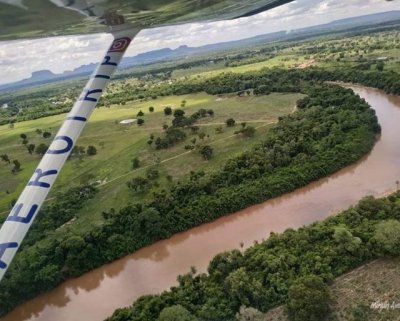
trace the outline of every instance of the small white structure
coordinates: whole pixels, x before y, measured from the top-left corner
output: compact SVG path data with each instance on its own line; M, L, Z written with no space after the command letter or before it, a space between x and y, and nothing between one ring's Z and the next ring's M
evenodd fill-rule
M3 109L7 109L8 107L8 105L9 104L5 103L0 107Z
M137 121L137 119L126 119L121 121L120 120L120 124L129 124L136 123Z

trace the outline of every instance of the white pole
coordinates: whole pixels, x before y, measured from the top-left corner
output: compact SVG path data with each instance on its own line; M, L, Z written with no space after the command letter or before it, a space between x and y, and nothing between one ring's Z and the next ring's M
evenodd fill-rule
M0 282L3 277L44 201L69 155L73 147L95 107L112 74L116 69L131 41L139 31L131 29L114 33L114 39L103 60L98 66L92 75L85 88L71 110L47 151L38 166L0 230Z

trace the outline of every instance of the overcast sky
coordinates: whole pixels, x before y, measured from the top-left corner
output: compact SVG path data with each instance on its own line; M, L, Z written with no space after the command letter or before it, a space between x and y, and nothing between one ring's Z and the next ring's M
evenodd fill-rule
M276 31L293 29L325 23L335 20L349 17L394 10L400 10L400 0L395 0L390 2L383 0L297 0L291 3L251 17L228 21L209 23L200 23L146 30L141 32L130 46L127 55L132 56L139 53L167 47L175 48L181 45L198 46L206 44L239 39ZM99 61L107 48L111 39L111 35L105 34L95 34L97 35L49 38L25 41L0 42L0 84L17 81L29 77L33 71L48 69L55 73L61 73L67 70L71 70L83 64Z

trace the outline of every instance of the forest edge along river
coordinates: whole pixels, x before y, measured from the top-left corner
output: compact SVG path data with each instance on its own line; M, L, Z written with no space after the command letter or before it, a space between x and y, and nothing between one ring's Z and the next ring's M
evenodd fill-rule
M396 189L396 180L400 179L400 131L398 127L400 120L400 97L386 94L376 89L351 85L346 87L351 88L371 105L375 109L382 131L372 151L357 163L347 167L328 177L321 179L295 191L218 219L214 221L175 235L168 239L157 242L123 258L89 272L77 278L66 281L55 289L19 306L0 321L20 321L24 320L47 321L74 321L87 320L100 321L111 315L115 309L129 305L140 296L148 294L155 294L167 289L176 284L176 276L187 273L193 265L200 272L206 271L209 261L218 253L240 247L241 242L247 248L257 241L267 238L270 232L281 232L289 228L297 228L325 218L356 203L363 197L369 195L380 196Z

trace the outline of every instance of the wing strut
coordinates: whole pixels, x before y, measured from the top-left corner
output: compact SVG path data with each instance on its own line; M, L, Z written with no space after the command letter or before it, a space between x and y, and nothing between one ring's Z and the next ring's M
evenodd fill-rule
M103 59L98 66L87 83L80 96L69 113L46 153L29 181L23 191L0 230L0 282L3 277L50 190L89 118L99 100L101 95L111 76L116 69L131 41L135 37L139 30L135 29L119 31L113 32L113 40Z

